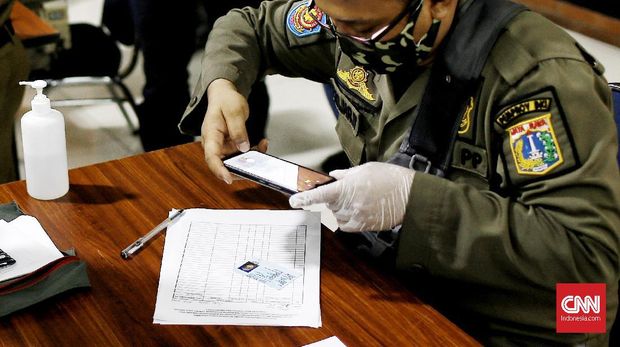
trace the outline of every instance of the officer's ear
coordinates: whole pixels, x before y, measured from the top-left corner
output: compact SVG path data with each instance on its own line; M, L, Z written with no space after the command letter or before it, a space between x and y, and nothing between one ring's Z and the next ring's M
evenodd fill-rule
M430 0L430 9L432 18L440 20L444 20L448 18L452 18L457 9L458 0Z

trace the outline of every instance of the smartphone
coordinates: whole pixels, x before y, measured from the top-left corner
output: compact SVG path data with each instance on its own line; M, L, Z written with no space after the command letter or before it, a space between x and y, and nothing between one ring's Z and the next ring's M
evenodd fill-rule
M286 194L293 194L309 190L321 185L329 183L336 179L328 175L296 164L273 156L256 151L251 150L247 152L236 154L224 160L224 164L230 171L236 175L253 181Z

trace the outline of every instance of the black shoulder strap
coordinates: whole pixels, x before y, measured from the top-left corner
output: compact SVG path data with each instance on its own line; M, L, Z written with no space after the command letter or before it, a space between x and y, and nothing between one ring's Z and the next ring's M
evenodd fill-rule
M421 102L418 115L415 119L410 132L408 142L409 151L413 157L409 165L413 169L426 171L441 176L449 167L451 148L456 137L462 114L465 108L466 101L477 91L477 81L464 81L451 76L443 64L438 62L433 68L427 88Z
M453 28L432 68L430 79L409 134L407 142L402 145L399 154L389 161L404 166L402 151L410 158L408 167L442 176L448 168L462 113L465 109L465 103L478 91L481 80L480 75L493 46L509 21L526 8L505 0L475 0L464 12L459 14Z

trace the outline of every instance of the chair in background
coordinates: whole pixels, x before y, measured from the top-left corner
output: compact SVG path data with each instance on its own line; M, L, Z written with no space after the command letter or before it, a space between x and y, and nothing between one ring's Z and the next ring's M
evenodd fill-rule
M134 69L138 60L139 50L138 45L125 37L121 40L107 29L104 22L101 27L83 23L69 25L71 41L70 48L66 49L59 45L57 50L53 52L48 66L41 69L33 70L30 75L30 80L41 79L46 80L50 88L77 86L102 86L106 88L110 96L91 98L74 98L51 101L53 106L80 106L111 102L117 104L132 132L137 134L137 126L132 121L124 105L126 101L134 113L136 113L136 103L124 80ZM130 61L125 66L121 66L122 54L118 43L133 44ZM114 14L109 14L109 8L104 6L103 18L114 18Z

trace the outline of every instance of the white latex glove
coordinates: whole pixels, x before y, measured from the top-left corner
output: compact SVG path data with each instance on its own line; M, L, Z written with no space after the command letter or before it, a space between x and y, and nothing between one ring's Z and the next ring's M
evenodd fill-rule
M411 186L415 175L415 171L397 165L377 162L371 162L346 170L337 170L330 172L330 176L335 177L337 181L308 191L295 194L290 197L289 202L293 209L320 203L326 203L328 208L333 211L341 230L352 232L388 230L398 225L402 224Z

